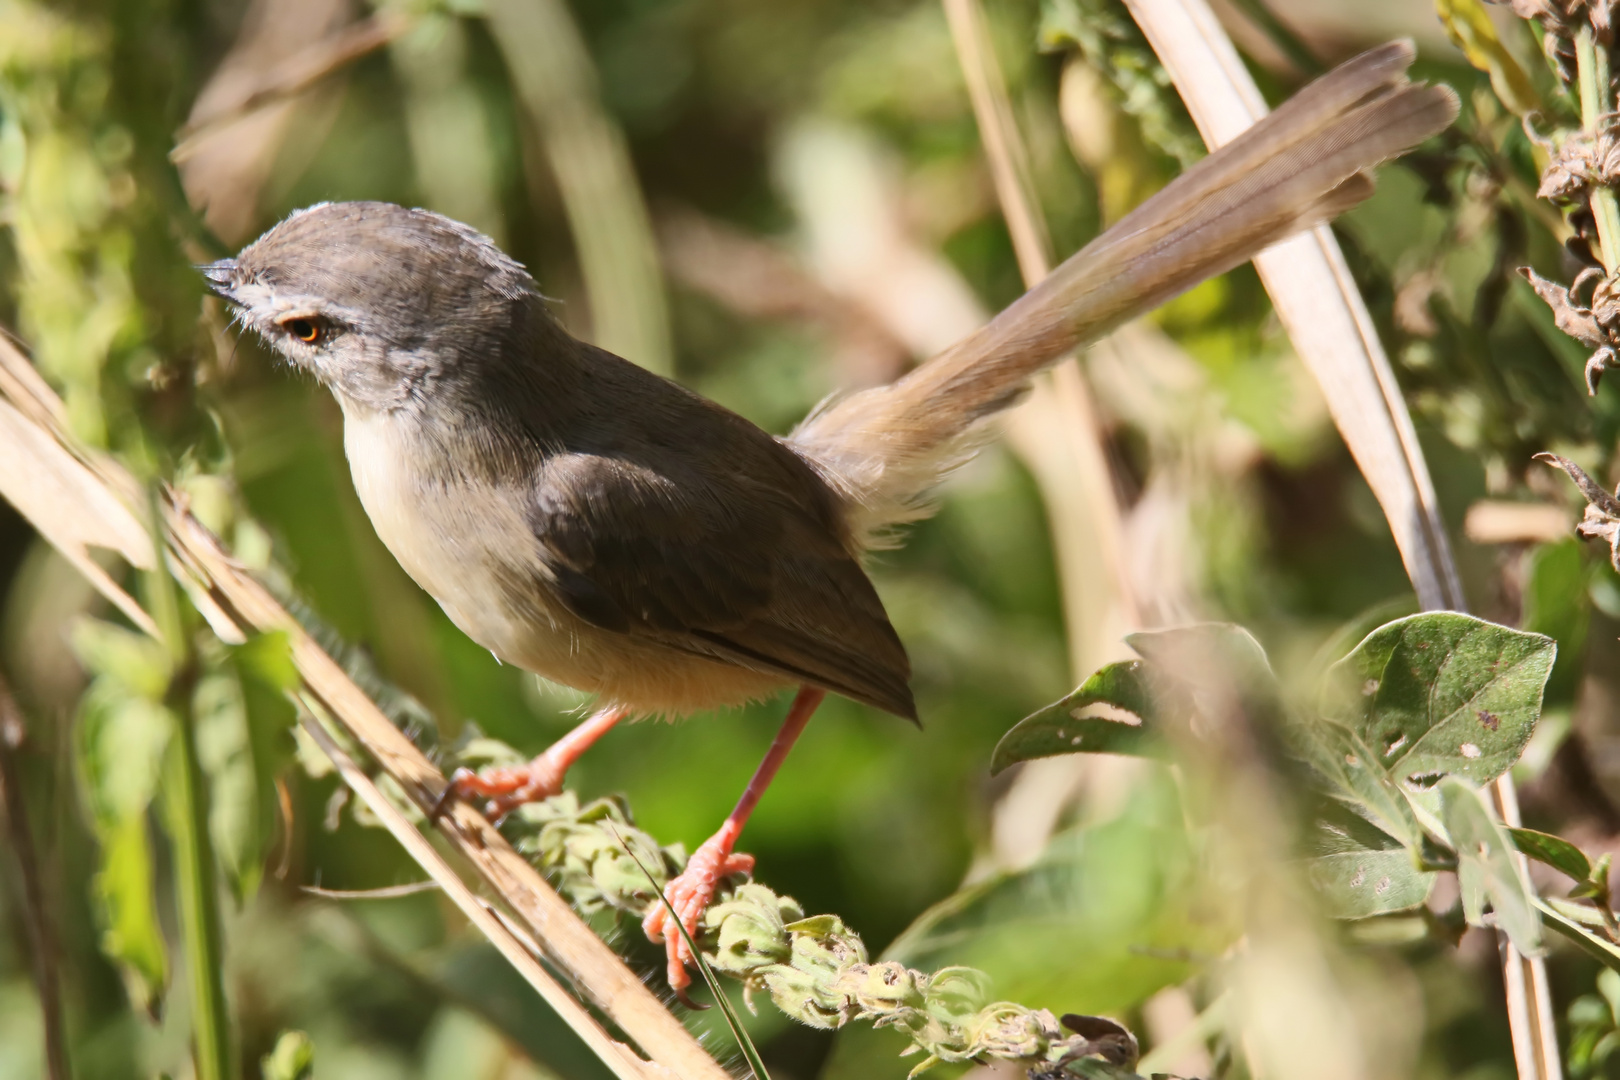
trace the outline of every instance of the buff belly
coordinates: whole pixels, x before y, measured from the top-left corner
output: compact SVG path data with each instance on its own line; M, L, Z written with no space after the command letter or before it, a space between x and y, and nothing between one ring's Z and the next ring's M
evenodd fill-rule
M401 438L400 421L390 414L345 409L345 447L357 493L381 540L413 580L434 598L458 628L502 661L598 696L603 704L624 706L639 715L678 716L764 698L792 684L782 677L713 661L593 626L564 609L544 587L537 557L533 568L514 564L538 546L518 508L521 503L482 481L462 480L440 463L424 463L413 454L426 440ZM512 595L514 581L536 583L522 595Z

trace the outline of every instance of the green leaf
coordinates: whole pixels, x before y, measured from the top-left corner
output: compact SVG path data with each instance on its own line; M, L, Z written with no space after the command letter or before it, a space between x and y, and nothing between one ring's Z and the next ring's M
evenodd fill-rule
M102 929L101 948L117 965L133 1004L154 1018L159 1014L168 976L167 950L156 909L153 858L147 817L143 814L120 818L96 830L100 848L100 866L94 877L94 895Z
M1278 684L1260 645L1246 630L1231 624L1209 623L1129 635L1126 640L1145 660L1109 664L1094 674L1071 695L1022 720L1005 734L992 756L992 776L1015 763L1036 758L1081 752L1114 753L1158 758L1165 752L1156 727L1161 718L1185 724L1198 712L1217 717L1233 706L1264 717L1281 713ZM1136 719L1132 722L1083 715L1084 710L1107 705Z
M1594 902L1607 907L1612 903L1609 884L1612 862L1612 853L1604 852L1592 865L1586 879L1573 888L1569 895L1573 898L1591 898Z
M1140 660L1108 664L1090 677L1074 693L1018 722L1002 738L993 753L990 774L995 775L1015 763L1045 757L1081 752L1155 756L1163 749L1150 725L1157 715L1145 665ZM1082 715L1084 710L1100 705L1110 706L1134 717L1134 723Z
M85 692L75 730L79 785L98 844L98 864L93 891L103 950L120 970L133 1003L156 1016L168 976L166 948L157 914L153 886L155 877L147 811L156 792L164 755L175 730L173 714L156 702L132 694L113 677L102 676Z
M208 829L221 866L235 886L239 898L251 895L258 884L261 857L270 819L261 820L259 790L242 686L234 670L228 667L207 673L199 679L192 702L198 762L208 783Z
M1482 911L1481 896L1489 899L1499 925L1522 953L1534 956L1541 951L1541 932L1533 895L1514 860L1511 843L1505 830L1488 814L1476 791L1455 778L1446 778L1440 785L1443 821L1457 853L1465 912L1471 924L1480 925Z
M1308 733L1311 759L1331 795L1354 806L1379 829L1396 839L1414 853L1421 848L1423 833L1408 797L1383 766L1377 753L1354 732L1330 723L1318 725Z
M1556 869L1578 882L1584 882L1591 874L1592 866L1585 854L1577 847L1561 837L1525 828L1508 828L1507 833L1521 853Z
M1480 0L1436 0L1436 10L1451 39L1475 68L1488 74L1494 91L1503 104L1520 118L1541 109L1540 98L1528 76L1497 36L1494 25Z
M1226 949L1240 931L1214 876L1206 875L1186 829L1176 787L1166 771L1155 769L1144 775L1118 818L1059 832L1032 866L1019 872L1001 874L966 887L926 911L889 948L883 957L928 971L961 964L989 974L999 995L1016 1001L1055 1003L1079 1013L1109 1013L1132 1007L1166 985L1180 983Z
M174 716L167 708L146 699L130 696L120 687L103 680L92 685L82 700L76 730L81 789L94 821L105 824L144 813L156 791L163 755L174 730Z
M1553 930L1572 942L1609 969L1620 971L1620 946L1599 935L1576 918L1572 909L1576 906L1536 897L1534 903L1546 925ZM1593 912L1593 918L1601 918Z
M1313 847L1316 853L1306 861L1307 877L1322 896L1326 913L1335 918L1358 919L1410 909L1427 901L1437 875L1420 869L1406 845L1351 812L1330 810L1316 822Z
M314 1045L309 1036L302 1031L290 1030L282 1033L271 1053L261 1058L261 1080L308 1080L313 1075Z
M258 679L267 686L284 691L294 691L300 684L300 677L291 652L289 637L285 631L273 631L256 635L244 643L230 649L231 658L244 676Z
M166 693L172 673L172 660L163 645L147 636L104 621L85 617L76 620L70 629L69 638L74 653L88 672L97 677L110 679L126 690L152 701L160 701Z
M1540 713L1543 689L1556 655L1556 643L1542 635L1520 632L1454 612L1420 614L1391 623L1370 634L1349 656L1331 669L1324 701L1325 716L1351 730L1376 751L1381 765L1396 779L1456 775L1479 785L1503 774L1520 756Z

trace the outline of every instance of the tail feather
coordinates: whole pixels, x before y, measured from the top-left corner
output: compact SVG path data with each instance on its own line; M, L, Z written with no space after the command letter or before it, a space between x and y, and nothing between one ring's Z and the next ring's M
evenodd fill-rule
M926 515L928 494L942 475L972 453L985 434L985 420L1017 400L1033 375L1072 351L1213 276L1231 269L1277 241L1326 221L1370 196L1374 187L1367 170L1446 128L1457 115L1457 96L1448 88L1408 83L1405 74L1414 56L1410 43L1397 42L1366 52L1326 74L1228 145L1198 163L1083 249L980 330L891 384L835 400L813 414L789 437L790 445L815 463L846 499L851 527L859 542L872 547L889 527Z

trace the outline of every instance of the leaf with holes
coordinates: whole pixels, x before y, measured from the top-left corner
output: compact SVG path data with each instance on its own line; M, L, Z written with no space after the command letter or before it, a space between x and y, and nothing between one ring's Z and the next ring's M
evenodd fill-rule
M1482 925L1484 900L1489 900L1498 924L1522 953L1536 956L1541 950L1541 927L1531 890L1513 858L1513 847L1504 829L1490 816L1476 791L1457 779L1448 777L1440 785L1443 821L1458 857L1458 875L1466 918L1471 925Z
M1556 642L1541 635L1517 631L1457 613L1439 611L1398 620L1374 631L1347 657L1331 669L1324 697L1325 717L1355 732L1378 753L1381 765L1396 779L1454 775L1478 785L1500 776L1519 758L1540 714L1543 690L1556 656Z
M1420 869L1412 854L1402 842L1346 809L1331 807L1317 820L1312 845L1315 853L1305 862L1306 875L1322 898L1326 913L1335 918L1357 919L1409 909L1427 901L1437 875Z
M1108 664L1090 677L1071 695L1021 720L1002 737L992 756L991 774L996 775L1013 764L1033 759L1081 752L1155 756L1162 753L1162 745L1151 725L1157 717L1157 708L1145 664L1139 660ZM1130 720L1083 715L1086 710L1102 706L1123 712Z
M1376 752L1354 732L1332 724L1319 724L1310 733L1309 755L1329 795L1351 805L1377 828L1415 852L1421 848L1423 833L1409 798L1383 766Z

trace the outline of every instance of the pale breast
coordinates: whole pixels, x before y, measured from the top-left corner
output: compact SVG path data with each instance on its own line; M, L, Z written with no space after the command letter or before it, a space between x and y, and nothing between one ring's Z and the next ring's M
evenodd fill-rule
M713 661L595 627L574 616L549 594L536 542L522 513L522 492L504 491L458 468L442 445L415 434L410 418L345 407L345 448L357 493L382 542L411 577L437 601L455 625L498 659L643 713L675 715L762 698L786 685L783 678ZM440 454L439 460L424 460L424 452Z

